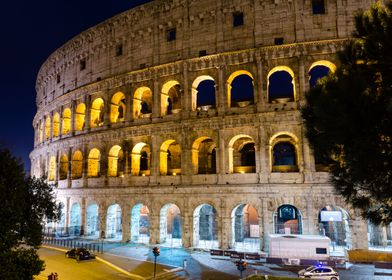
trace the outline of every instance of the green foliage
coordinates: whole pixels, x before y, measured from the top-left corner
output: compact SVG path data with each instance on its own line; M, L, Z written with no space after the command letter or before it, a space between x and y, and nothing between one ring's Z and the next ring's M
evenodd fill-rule
M38 274L43 268L43 263L38 256L36 250L41 243L42 237L42 222L45 218L56 220L59 215L59 207L55 202L52 187L47 184L43 178L26 178L21 162L17 159L6 149L0 147L0 202L1 206L0 217L0 279L32 279L33 275Z
M392 4L383 5L378 3L367 11L361 12L355 17L356 29L351 40L339 55L341 64L335 72L323 79L306 94L307 105L302 110L306 128L306 135L317 154L328 155L332 158L330 168L332 175L331 180L335 187L336 191L355 207L360 210L364 218L369 218L374 224L389 224L392 220L392 54Z

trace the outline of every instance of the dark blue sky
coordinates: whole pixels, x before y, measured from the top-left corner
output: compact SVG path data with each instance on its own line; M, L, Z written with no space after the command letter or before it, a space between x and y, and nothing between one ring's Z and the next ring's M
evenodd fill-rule
M41 0L37 1L25 0L15 0L11 1L3 1L0 5L0 52L1 56L0 69L0 143L11 149L14 155L23 159L26 170L30 169L29 154L33 148L33 135L32 120L36 111L35 100L35 81L39 68L49 55L67 41L84 30L130 8L151 1L145 0L113 0L109 1L75 0Z

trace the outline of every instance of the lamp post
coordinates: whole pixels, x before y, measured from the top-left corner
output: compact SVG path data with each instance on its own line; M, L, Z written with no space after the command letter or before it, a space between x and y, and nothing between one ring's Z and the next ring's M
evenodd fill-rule
M160 254L160 249L158 247L154 247L152 251L153 251L154 257L154 279L156 276L156 262L157 256L161 255Z

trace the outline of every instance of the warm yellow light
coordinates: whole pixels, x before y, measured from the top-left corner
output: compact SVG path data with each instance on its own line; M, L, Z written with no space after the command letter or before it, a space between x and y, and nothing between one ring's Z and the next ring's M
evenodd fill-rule
M174 171L172 175L175 176L177 175Z

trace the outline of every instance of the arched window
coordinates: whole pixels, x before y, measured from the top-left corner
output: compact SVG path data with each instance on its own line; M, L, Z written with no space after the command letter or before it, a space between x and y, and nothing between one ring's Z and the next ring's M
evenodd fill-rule
M160 154L160 175L173 175L173 176L182 174L181 173L181 148L179 144L174 140L167 140L161 145Z
M60 128L60 117L59 113L56 112L53 116L53 137L57 137L59 136Z
M126 105L126 101L124 93L120 92L116 92L118 93L114 94L111 100L110 111L110 122L113 123L124 121L125 117Z
M60 158L60 167L59 174L60 180L64 180L67 179L68 175L68 158L64 153Z
M46 141L49 140L51 135L50 136L51 132L51 118L49 116L46 118L45 125L45 139Z
M140 87L135 91L133 101L133 116L135 119L140 118L150 117L152 112L153 102L152 92L150 88L146 87Z
M272 172L298 172L298 156L295 144L296 142L291 136L287 135L279 135L273 139L271 144L272 146L272 151L271 155L272 159Z
M302 218L300 213L297 208L291 205L286 204L280 206L274 216L275 228L275 233L282 234L302 234Z
M104 125L103 124L104 118L104 102L102 98L96 98L92 103L91 107L90 116L91 120L90 121L90 127L93 128Z
M95 149L90 150L88 158L88 177L99 177L100 175L100 152L98 149L94 148Z
M116 145L110 149L108 159L108 175L109 177L113 177L122 176L124 173L124 159L123 152L120 146Z
M192 85L192 110L199 110L206 111L210 108L215 108L216 104L215 89L215 82L213 78L207 75L203 75L196 78Z
M55 181L56 179L56 173L57 169L56 162L56 157L52 156L51 158L50 156L49 164L49 168L48 181Z
M229 167L231 173L255 173L256 171L255 150L255 146L254 142L252 138L246 135L239 135L232 138L229 144Z
M141 142L137 144L136 144L132 150L132 161L131 165L132 173L133 176L149 176L150 174L150 158L151 150L149 145L145 143Z
M132 209L131 214L131 241L136 243L140 243L149 244L150 230L150 214L149 210L147 206L140 203L135 205Z
M216 174L216 146L215 142L211 139L207 137L200 137L193 143L192 152L192 162L194 170L194 174Z
M272 69L268 75L268 101L271 103L283 103L295 100L295 92L294 75L293 71L289 68L285 66L279 66Z
M82 177L83 163L83 156L81 152L82 151L75 151L72 157L72 179L78 179Z
M235 72L230 75L227 82L228 88L228 102L229 107L245 107L250 104L254 104L254 94L253 77L250 72L244 70L240 70Z
M75 120L75 129L76 131L80 131L84 129L85 119L86 107L84 103L80 103L77 107L76 109Z
M65 108L63 111L62 120L62 135L64 135L68 134L71 130L71 116L72 114L70 109L69 108Z
M194 212L193 217L194 222L193 235L193 246L197 248L204 248L209 249L214 248L218 248L219 244L218 239L218 224L217 213L215 209L212 205L208 204L202 204L197 207Z
M309 69L309 84L311 88L315 86L316 85L318 80L322 78L327 76L330 72L335 72L336 68L335 64L329 61L323 60L319 61L317 61L312 64Z
M161 114L164 115L174 114L180 112L181 110L181 103L182 89L180 85L177 81L169 81L164 84L162 88L161 99Z
M160 243L168 245L170 247L178 247L182 245L182 222L180 210L177 205L169 203L165 205L161 208L160 215Z
M233 249L241 251L258 251L260 247L260 235L258 215L257 211L252 205L248 204L240 204L234 208L231 214L232 230L232 245Z

